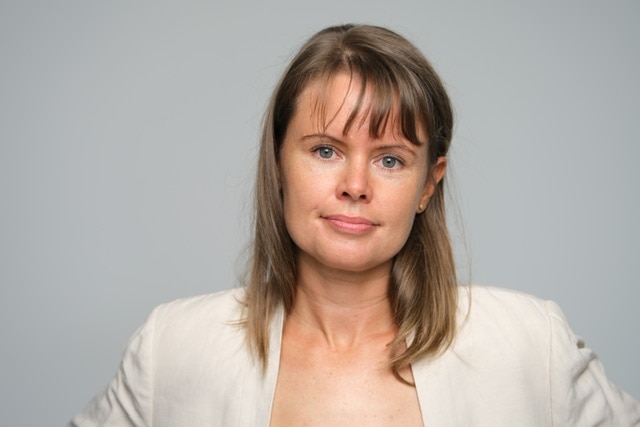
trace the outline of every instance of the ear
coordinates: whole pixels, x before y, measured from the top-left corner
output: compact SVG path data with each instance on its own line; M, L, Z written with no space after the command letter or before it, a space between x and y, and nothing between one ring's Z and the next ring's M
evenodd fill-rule
M438 184L443 178L445 174L447 165L447 161L446 157L442 156L437 159L437 160L431 167L422 193L419 202L417 212L420 213L425 210L429 200L434 192Z

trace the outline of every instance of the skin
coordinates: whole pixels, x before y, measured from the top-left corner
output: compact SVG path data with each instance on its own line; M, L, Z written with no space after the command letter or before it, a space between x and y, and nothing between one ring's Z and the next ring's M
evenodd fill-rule
M326 104L328 123L321 125L314 109L320 87L312 82L301 94L297 108L288 127L280 154L280 176L287 230L298 247L298 278L296 300L284 326L280 368L272 412L271 426L308 425L420 426L422 421L415 388L403 384L394 377L388 365L390 346L397 330L387 295L393 259L405 243L416 215L425 206L446 169L446 159L440 158L433 167L432 179L428 179L426 143L418 147L402 137L392 119L379 139L370 138L367 116L358 117L347 134L343 133L344 125L358 98L359 83L345 74L338 74L330 82ZM411 371L408 367L401 374L411 381Z

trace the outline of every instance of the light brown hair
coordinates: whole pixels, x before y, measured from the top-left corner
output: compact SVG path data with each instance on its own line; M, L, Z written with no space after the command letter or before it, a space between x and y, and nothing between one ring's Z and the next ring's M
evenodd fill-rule
M275 89L264 118L255 190L255 213L251 260L247 280L245 324L251 349L265 368L269 349L269 324L275 310L282 304L287 314L292 309L296 291L296 248L286 229L278 179L278 165L279 151L301 92L312 82L329 80L338 73L346 72L361 83L361 100L365 90L370 91L372 99L367 106L356 105L347 122L347 129L362 108L368 108L369 128L373 138L382 133L388 120L395 120L401 134L415 145L428 144L429 179L433 179L432 167L439 158L447 154L452 137L453 116L449 98L439 77L419 50L403 37L385 28L363 25L344 25L327 28L312 36L302 47L289 65ZM394 260L389 295L399 332L392 343L391 368L400 380L399 371L418 359L436 354L450 344L454 336L457 299L457 280L445 215L444 179L438 182L425 211L417 215L407 241ZM419 135L427 135L427 141L420 140Z

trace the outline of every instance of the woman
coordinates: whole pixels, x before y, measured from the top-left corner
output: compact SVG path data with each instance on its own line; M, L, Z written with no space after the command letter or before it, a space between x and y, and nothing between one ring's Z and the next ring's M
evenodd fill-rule
M244 288L172 302L157 308L131 340L119 371L109 387L72 421L72 425L234 426L357 425L375 426L468 425L637 425L640 421L640 404L608 382L599 360L574 336L556 305L523 295L495 289L458 287L444 213L444 179L453 121L449 99L437 75L419 51L401 36L380 27L346 25L328 28L313 36L294 58L277 87L265 117L257 176L255 227L251 271Z

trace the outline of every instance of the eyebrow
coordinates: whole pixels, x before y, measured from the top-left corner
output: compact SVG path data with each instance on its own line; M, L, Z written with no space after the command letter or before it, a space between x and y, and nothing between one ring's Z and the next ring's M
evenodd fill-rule
M305 140L317 138L324 139L328 139L332 141L337 143L344 144L344 141L330 135L323 133L316 133L312 134L304 135L301 139L301 140Z
M327 139L335 143L342 144L346 143L340 139L328 134L322 133L314 133L312 134L305 135L300 139L303 141L310 139L318 138L323 139ZM383 150L396 149L400 149L413 156L417 157L416 153L404 144L386 144L384 145L376 146L376 149Z

